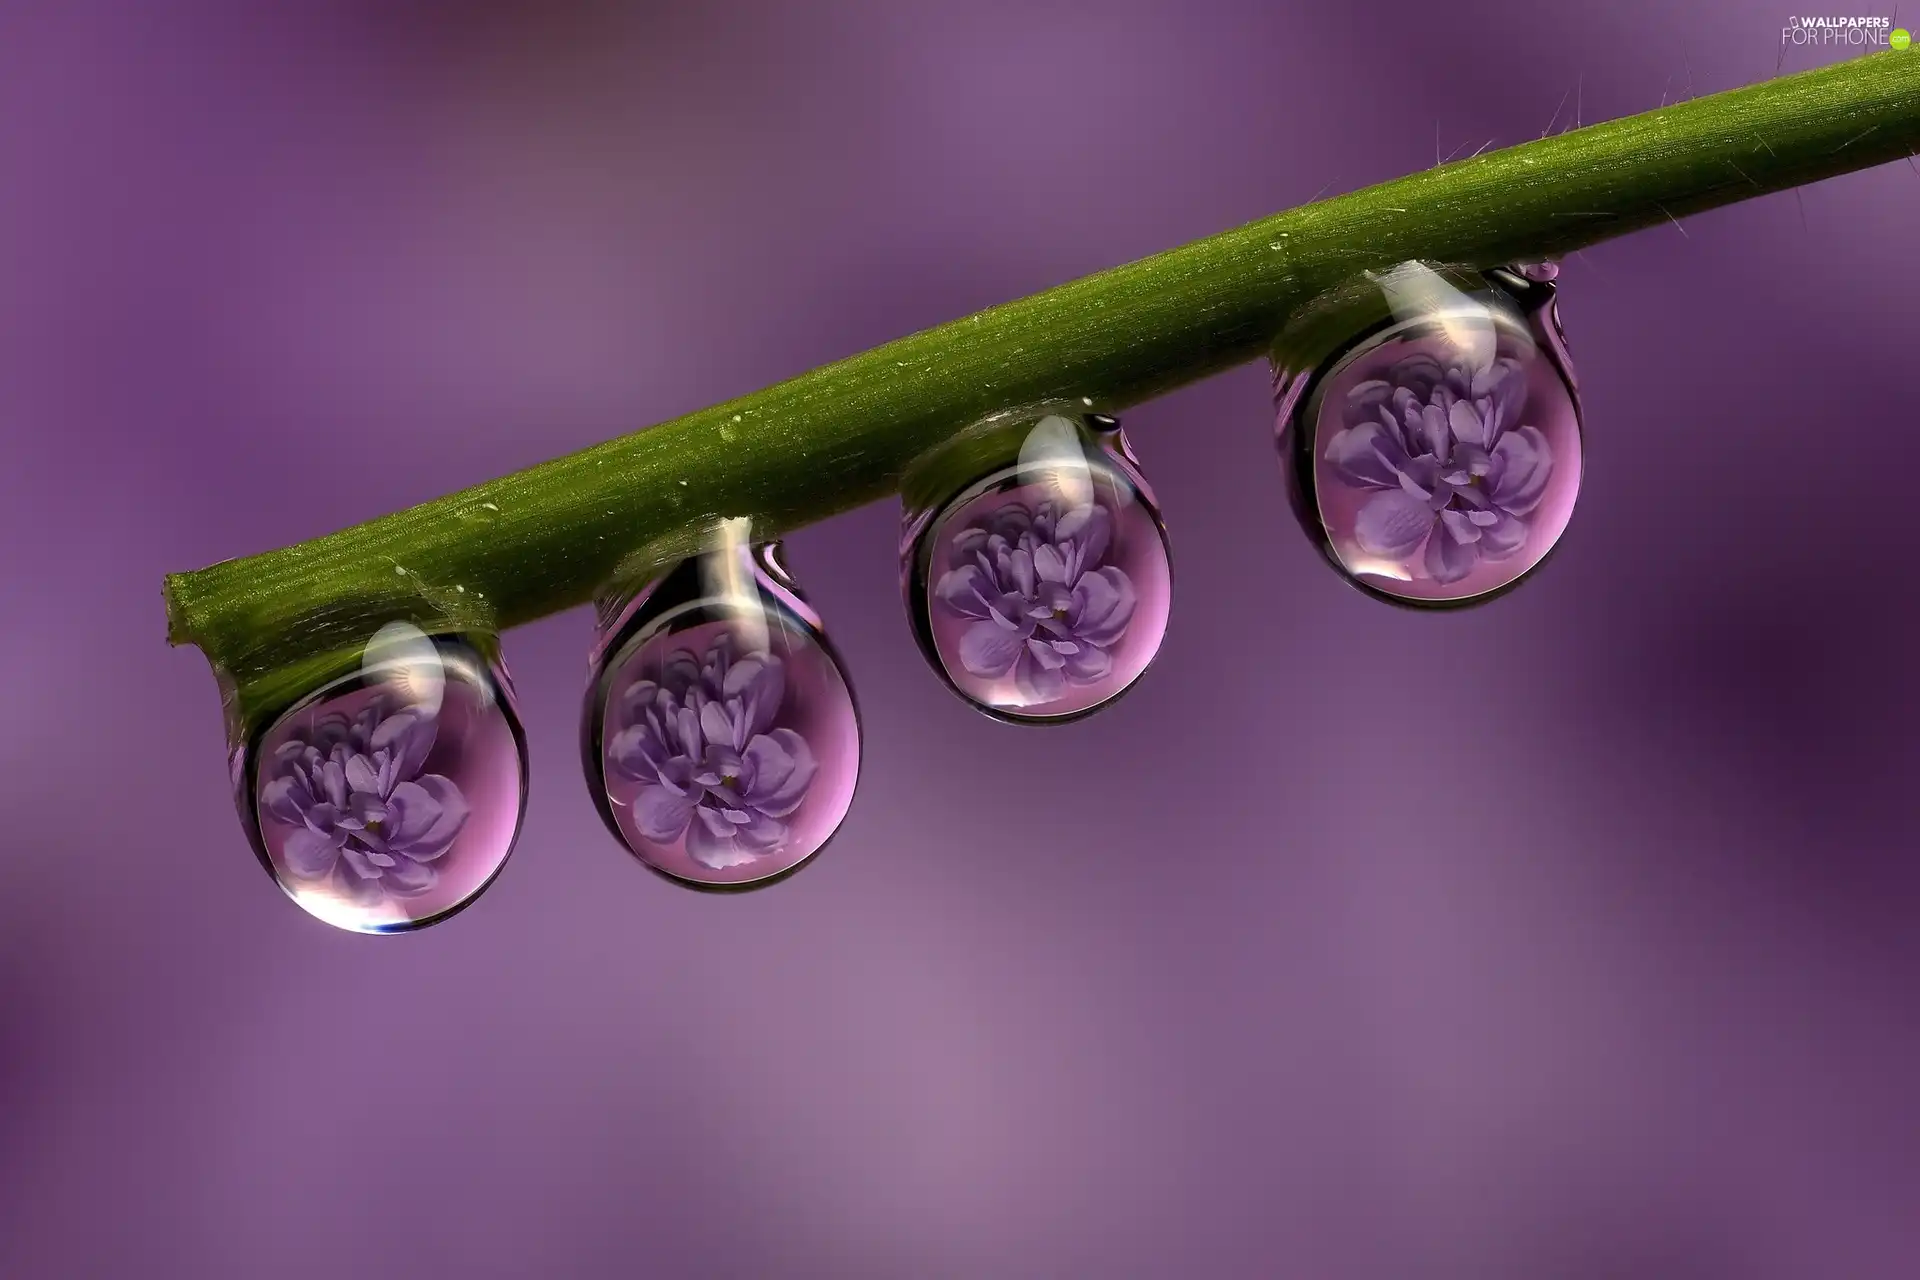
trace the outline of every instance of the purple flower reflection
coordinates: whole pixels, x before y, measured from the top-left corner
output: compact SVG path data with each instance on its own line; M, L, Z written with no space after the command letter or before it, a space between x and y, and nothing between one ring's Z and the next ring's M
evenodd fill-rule
M1000 678L1011 672L1022 694L1036 703L1059 699L1068 684L1085 685L1103 679L1112 671L1112 650L1126 632L1137 604L1135 586L1123 569L1101 565L1111 543L1113 517L1105 507L1091 503L1069 507L1053 498L1030 504L1014 499L974 522L951 538L949 568L935 584L935 597L953 614L976 620L961 636L958 657L968 672L980 678Z
M1544 497L1555 459L1546 437L1535 426L1514 426L1526 399L1525 377L1518 360L1505 356L1483 364L1447 363L1423 352L1397 361L1380 377L1359 383L1347 394L1346 425L1329 443L1324 457L1343 481L1353 486L1378 490L1359 510L1354 527L1355 540L1370 554L1401 562L1411 559L1425 541L1424 567L1437 583L1462 580L1482 560L1502 560L1522 550L1529 533L1525 518Z
M639 679L622 694L618 722L624 726L608 745L607 757L616 772L643 784L632 805L638 831L648 840L667 845L685 835L687 854L705 867L720 870L743 865L778 850L788 838L787 818L800 806L815 775L817 763L807 742L793 729L774 726L786 694L786 673L780 658L764 651L734 658L732 636L722 634L710 645L703 662L689 649L676 650L665 659L659 680Z
M320 717L308 732L285 741L273 753L274 776L261 791L262 809L275 821L295 829L282 845L289 873L300 880L331 880L334 888L361 906L374 905L387 896L409 898L429 892L439 877L434 862L445 854L466 823L471 808L458 787L446 777L421 772L438 736L436 714L419 707L396 708L385 695L370 703L353 719L338 711Z

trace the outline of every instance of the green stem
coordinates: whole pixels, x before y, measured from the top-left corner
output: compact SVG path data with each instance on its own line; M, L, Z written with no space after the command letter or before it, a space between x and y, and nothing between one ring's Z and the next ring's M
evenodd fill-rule
M170 642L195 644L242 689L265 680L278 686L322 652L359 642L385 621L406 618L428 629L456 625L509 627L585 602L616 570L659 565L695 550L715 517L752 516L758 536L771 537L889 495L913 458L991 413L1017 406L1068 402L1113 411L1258 356L1296 306L1353 274L1414 258L1482 267L1556 255L1696 212L1910 155L1920 142L1920 51L1886 51L1474 157L1300 208L922 332L747 396L326 537L166 579Z

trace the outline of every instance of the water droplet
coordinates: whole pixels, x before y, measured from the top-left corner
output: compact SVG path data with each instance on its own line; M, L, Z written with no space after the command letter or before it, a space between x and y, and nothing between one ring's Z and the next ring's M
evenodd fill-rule
M298 698L234 751L234 776L242 819L259 859L293 901L329 925L366 933L400 932L438 922L472 902L497 876L514 845L524 806L527 766L524 738L490 637L425 634L406 623L387 625L365 646L357 665Z
M743 521L723 521L711 550L686 560L635 592L612 589L603 595L583 721L582 748L591 794L608 827L644 864L679 882L702 888L742 888L767 884L796 870L820 851L841 824L852 802L860 764L860 727L851 684L820 623L781 565L777 544L752 544Z
M1013 722L1065 721L1088 713L1116 699L1141 676L1160 648L1170 607L1171 573L1166 533L1153 498L1115 418L1094 414L1027 414L985 423L914 463L903 485L902 587L911 626L932 667L955 692L990 716Z
M1555 316L1555 285L1541 277L1503 268L1475 274L1407 263L1336 289L1302 310L1275 342L1273 354L1277 438L1297 516L1337 570L1369 594L1397 603L1438 608L1484 602L1511 588L1538 566L1558 542L1571 515L1582 475L1582 428L1573 372Z

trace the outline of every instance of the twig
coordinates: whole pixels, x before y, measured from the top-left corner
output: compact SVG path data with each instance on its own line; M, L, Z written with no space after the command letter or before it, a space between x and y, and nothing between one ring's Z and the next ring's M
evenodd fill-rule
M658 567L694 550L717 517L751 516L757 537L771 537L890 495L913 458L990 414L1018 406L1092 403L1111 412L1261 355L1290 311L1353 274L1416 258L1477 266L1557 256L1663 221L1907 156L1920 141L1920 55L1886 51L1527 143L1306 206L925 331L744 397L320 539L166 579L169 640L200 646L242 706L324 653L362 642L384 622L405 618L425 627L511 627L585 602L617 568Z

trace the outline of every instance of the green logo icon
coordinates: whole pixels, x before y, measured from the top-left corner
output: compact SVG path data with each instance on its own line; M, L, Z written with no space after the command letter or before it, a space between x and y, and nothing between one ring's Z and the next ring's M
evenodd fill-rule
M1904 50L1908 48L1911 42L1911 35L1906 29L1896 28L1890 33L1889 42L1892 48L1898 50Z

